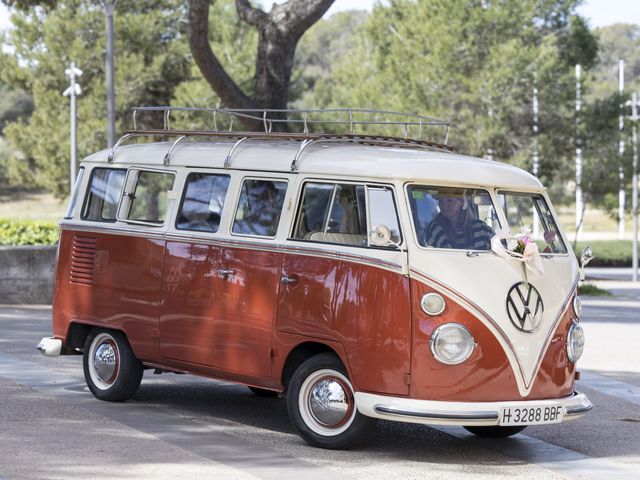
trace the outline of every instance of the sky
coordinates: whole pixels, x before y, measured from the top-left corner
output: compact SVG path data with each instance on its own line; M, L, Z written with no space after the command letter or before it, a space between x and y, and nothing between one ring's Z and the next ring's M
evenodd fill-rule
M579 12L590 20L590 25L594 27L604 26L620 22L633 23L640 24L640 0L586 0L583 5L579 8ZM335 2L328 12L328 15L339 11L351 9L363 9L370 10L375 0L335 0ZM6 7L0 3L0 29L4 29L10 24L9 17ZM273 0L264 0L263 4L268 4ZM284 0L275 0L279 3Z

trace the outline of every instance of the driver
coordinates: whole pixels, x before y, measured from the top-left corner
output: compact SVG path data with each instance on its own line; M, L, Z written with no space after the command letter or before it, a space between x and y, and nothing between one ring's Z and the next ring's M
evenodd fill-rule
M423 238L423 245L439 248L444 248L478 250L490 250L491 239L495 234L492 228L482 221L474 217L465 195L447 193L438 193L437 199L439 208L439 212L430 223Z

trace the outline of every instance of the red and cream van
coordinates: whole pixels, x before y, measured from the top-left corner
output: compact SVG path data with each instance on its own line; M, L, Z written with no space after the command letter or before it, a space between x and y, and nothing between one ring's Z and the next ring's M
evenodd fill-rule
M38 348L47 355L82 354L85 378L92 393L100 400L125 401L137 393L145 369L193 374L245 384L257 395L285 395L292 424L309 444L327 448L346 448L365 438L377 419L440 425L460 425L481 436L509 436L530 425L557 423L579 417L593 407L585 395L573 389L579 374L575 367L584 345L577 288L581 270L540 182L526 171L502 163L456 154L445 146L416 140L355 134L351 110L348 135L310 133L305 112L303 133L272 133L264 112L265 133L174 130L167 121L172 109L166 108L163 129L131 131L111 150L96 153L83 160L68 212L62 222L53 305L53 337L43 339ZM131 136L170 136L170 141L123 145Z

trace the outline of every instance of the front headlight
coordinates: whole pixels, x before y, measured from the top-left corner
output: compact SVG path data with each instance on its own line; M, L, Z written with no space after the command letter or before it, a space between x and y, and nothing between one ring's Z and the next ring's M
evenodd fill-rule
M470 333L463 325L456 323L447 323L437 328L434 332L431 338L430 343L431 352L438 361L448 365L454 365L459 364L467 360L471 354L475 346L473 337Z
M579 318L581 317L582 313L582 302L579 296L576 295L573 300L573 308L575 315Z
M567 354L570 361L574 363L580 358L583 352L584 346L584 333L581 325L577 323L573 323L569 330L567 337Z

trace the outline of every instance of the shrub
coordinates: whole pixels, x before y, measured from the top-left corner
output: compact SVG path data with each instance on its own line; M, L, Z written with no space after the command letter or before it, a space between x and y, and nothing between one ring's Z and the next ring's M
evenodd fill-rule
M27 220L0 219L0 245L52 245L57 244L59 236L59 229L56 223L50 222Z
M578 241L575 249L576 255L579 258L582 251L585 246L589 246L593 249L594 259L588 264L590 266L625 267L630 267L632 262L632 242L629 240L600 240L598 241Z

